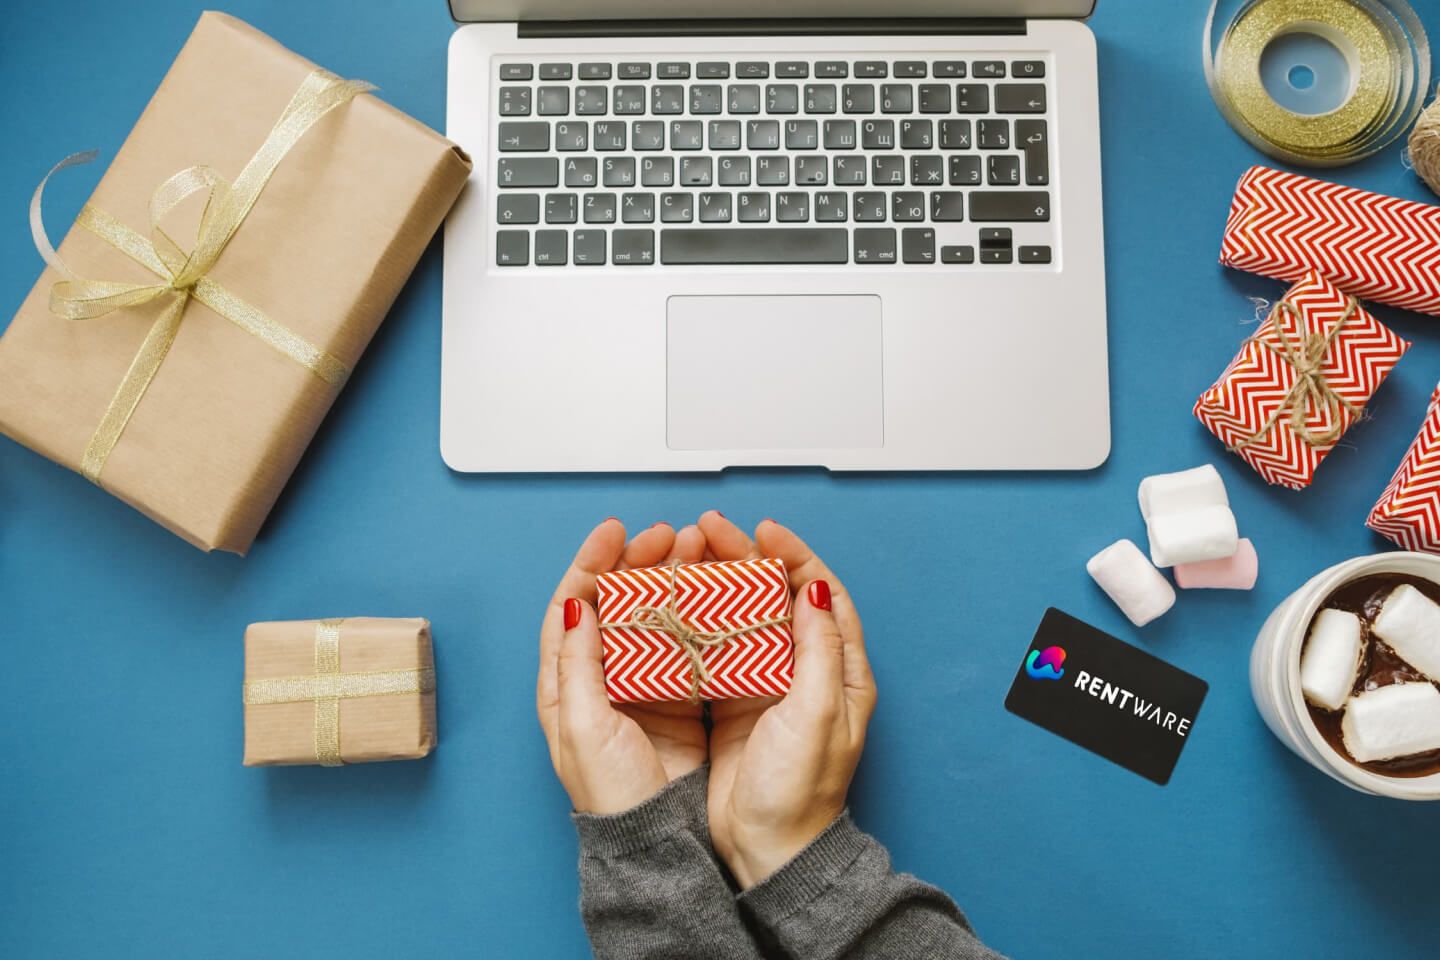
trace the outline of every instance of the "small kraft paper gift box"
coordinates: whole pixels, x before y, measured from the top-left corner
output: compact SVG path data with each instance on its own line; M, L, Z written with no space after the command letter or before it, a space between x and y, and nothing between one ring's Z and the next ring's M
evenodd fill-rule
M0 432L86 477L202 549L245 552L356 362L468 178L471 161L446 139L367 93L369 84L337 79L232 16L205 13L57 251L44 238L36 191L32 223L46 268L0 339ZM55 169L91 157L77 154Z
M1367 526L1407 550L1440 553L1440 386L1431 397L1424 421L1396 472L1367 519Z
M597 613L600 621L607 694L615 702L693 701L785 695L793 674L792 597L785 565L775 558L669 566L612 572L599 576Z
M1401 308L1440 316L1440 206L1414 202L1256 165L1238 181L1224 232L1220 260L1223 265L1287 281L1296 281L1315 269L1352 295Z
M1311 484L1317 468L1363 411L1365 405L1411 345L1381 324L1363 306L1312 270L1287 292L1213 385L1198 398L1193 412L1209 431L1256 470L1268 483L1299 490Z
M249 766L312 764L331 766L385 760L417 759L427 755L436 745L435 676L429 622L420 618L354 618L255 623L245 633L244 731L244 765Z

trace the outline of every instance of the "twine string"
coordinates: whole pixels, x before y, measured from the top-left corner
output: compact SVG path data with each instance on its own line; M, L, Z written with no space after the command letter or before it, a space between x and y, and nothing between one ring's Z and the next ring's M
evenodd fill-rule
M742 626L724 630L702 631L695 628L680 615L677 608L679 560L672 560L668 566L667 598L663 606L640 605L634 608L628 620L600 623L600 629L621 629L632 628L662 632L671 637L686 655L690 665L690 703L700 703L700 689L713 679L703 659L704 651L721 645L737 637L791 622L792 617L788 615L766 619Z
M1284 417L1288 416L1290 430L1311 447L1322 447L1337 441L1348 426L1341 417L1343 411L1360 417L1364 410L1339 394L1329 383L1322 371L1325 358L1330 348L1357 311L1358 303L1354 297L1348 297L1343 315L1324 333L1304 334L1303 318L1295 305L1286 299L1277 303L1272 314L1278 344L1258 334L1250 338L1291 366L1296 374L1296 381L1258 431L1227 448L1232 452L1238 452L1265 438ZM1322 431L1311 430L1306 422L1307 412L1310 408L1328 413L1329 427ZM1288 333L1279 315L1283 311L1295 322L1297 336Z

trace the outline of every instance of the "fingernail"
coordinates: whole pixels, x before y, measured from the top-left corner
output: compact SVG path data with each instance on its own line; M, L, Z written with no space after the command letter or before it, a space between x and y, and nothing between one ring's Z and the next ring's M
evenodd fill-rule
M767 517L761 522L766 523L771 523L773 524L778 522L772 518Z
M717 508L712 511L719 517L723 519L728 519L723 512L719 511Z
M660 521L652 524L652 529L658 527L669 526L668 521Z
M569 631L578 626L582 615L582 607L580 601L574 598L567 598L564 604L563 613L564 630ZM828 587L826 593L826 601L828 606Z
M614 516L611 516L606 518L602 523L607 523L613 521L618 521L618 518Z
M820 579L812 582L808 588L808 595L810 603L815 608L827 611L831 611L831 592L827 581Z

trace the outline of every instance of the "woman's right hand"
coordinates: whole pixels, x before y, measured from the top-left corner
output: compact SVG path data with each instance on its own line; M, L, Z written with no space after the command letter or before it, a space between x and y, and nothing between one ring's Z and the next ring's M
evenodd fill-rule
M784 561L794 593L794 679L785 698L717 701L711 703L709 823L714 847L743 888L749 888L786 864L842 813L876 700L876 686L867 660L859 616L841 582L797 535L770 519L758 525L754 541L714 510L701 517L699 525L707 541L707 558L735 560L766 555Z

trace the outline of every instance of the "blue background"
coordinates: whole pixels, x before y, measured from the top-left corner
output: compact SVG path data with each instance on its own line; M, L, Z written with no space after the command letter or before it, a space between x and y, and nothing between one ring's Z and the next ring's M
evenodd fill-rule
M1016 957L1435 956L1436 809L1353 794L1291 756L1264 728L1250 701L1246 658L1267 611L1321 566L1388 547L1362 523L1414 433L1440 370L1440 323L1380 307L1376 312L1417 346L1305 493L1269 489L1198 426L1189 409L1246 336L1251 296L1278 297L1282 285L1217 267L1220 232L1236 178L1260 157L1225 126L1206 93L1198 58L1203 1L1103 0L1094 21L1101 67L1115 451L1104 468L1080 475L837 476L749 470L718 476L477 477L451 474L438 457L441 249L434 244L296 474L249 558L202 554L71 474L6 440L0 444L0 955L9 957L254 956L582 956L587 948L576 908L575 839L533 715L536 631L543 604L583 533L611 513L635 528L663 519L680 524L715 506L747 526L772 515L805 534L859 598L882 698L852 800L860 822L888 844L898 865L948 889L992 945ZM251 620L363 614L429 616L437 642L442 747L428 761L343 768L242 769L241 632ZM202 9L187 1L10 3L0 21L0 315L18 306L40 270L24 221L32 187L57 158L94 145L112 157ZM1005 713L1001 701L1046 606L1066 609L1209 680L1212 689L1171 785L1162 789ZM1133 494L1140 477L1211 461L1225 474L1241 526L1263 558L1254 593L1187 594L1165 619L1134 630L1083 573L1085 558L1118 537L1144 538ZM332 70L378 82L390 103L443 130L446 44L452 27L440 0L353 3L233 0L228 9ZM1332 175L1344 182L1419 200L1434 200L1405 167L1398 147ZM81 171L55 184L50 229L58 236L94 182ZM574 431L595 427L577 410Z

